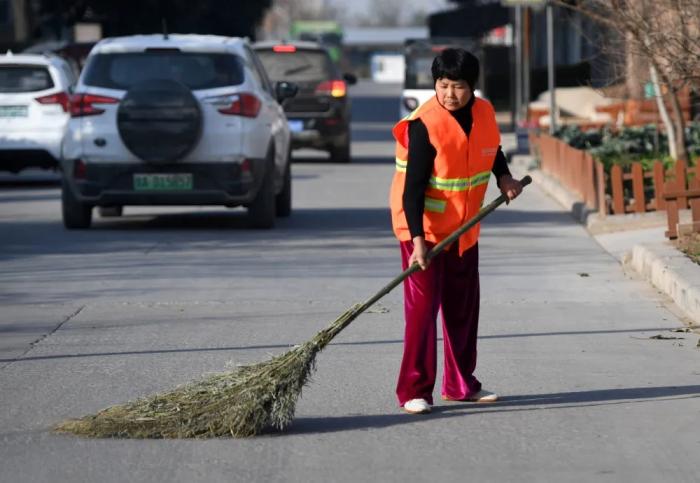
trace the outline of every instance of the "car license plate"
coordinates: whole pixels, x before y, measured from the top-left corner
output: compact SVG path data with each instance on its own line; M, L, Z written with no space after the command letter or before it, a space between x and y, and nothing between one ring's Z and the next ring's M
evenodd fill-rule
M303 131L304 126L303 121L304 120L288 120L288 123L290 131L295 132L299 132Z
M7 118L28 117L28 110L27 106L23 105L7 105L5 106L0 106L0 118Z
M161 173L157 174L134 174L133 179L134 191L179 191L192 190L193 186L193 179L192 174L188 173L166 174Z

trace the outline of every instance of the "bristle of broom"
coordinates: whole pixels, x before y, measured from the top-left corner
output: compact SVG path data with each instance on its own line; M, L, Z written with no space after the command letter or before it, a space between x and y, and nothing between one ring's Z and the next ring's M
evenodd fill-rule
M68 420L56 425L54 431L88 437L141 438L203 438L228 436L247 437L259 434L268 428L285 429L293 419L297 401L315 366L316 355L358 314L355 306L342 315L327 328L321 331L311 340L265 362L241 367L237 370L212 376L199 382L180 387L171 391L108 408L95 414L75 420Z

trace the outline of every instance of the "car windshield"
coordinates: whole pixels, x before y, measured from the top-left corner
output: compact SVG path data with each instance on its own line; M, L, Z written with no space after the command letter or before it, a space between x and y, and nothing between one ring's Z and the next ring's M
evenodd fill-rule
M260 58L271 80L276 81L315 82L332 79L333 75L333 68L332 63L329 57L324 51L314 50L305 50L299 49L294 52L275 52L270 49L257 51Z
M13 93L32 92L44 90L54 87L53 81L47 68L39 65L35 66L29 65L0 65L0 92L7 93Z
M211 53L184 53L177 51L162 51L150 52L141 52L110 54L99 54L90 58L86 67L84 83L92 86L126 90L135 85L149 80L160 79L176 80L193 90L239 85L244 79L242 64L239 58L233 54Z
M432 41L407 41L404 52L405 62L405 66L404 89L434 89L434 83L431 70L433 60L440 52L446 48L461 48L473 53L478 56L478 47L473 40L465 39L443 39L445 38Z
M405 89L434 89L434 84L431 71L432 62L434 58L434 54L426 54L420 55L407 56L405 67Z

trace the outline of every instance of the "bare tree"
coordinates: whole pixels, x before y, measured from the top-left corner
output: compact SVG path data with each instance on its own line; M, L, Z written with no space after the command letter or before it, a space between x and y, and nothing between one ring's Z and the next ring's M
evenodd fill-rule
M690 86L700 86L700 0L580 0L574 3L569 0L552 0L557 4L580 12L620 34L626 41L628 55L634 55L649 62L650 79L657 79L656 91L658 96L664 94L671 108L671 114L667 132L669 136L669 144L675 147L675 158L687 161L688 156L685 144L685 123L678 97L678 91ZM660 109L665 105L661 101Z

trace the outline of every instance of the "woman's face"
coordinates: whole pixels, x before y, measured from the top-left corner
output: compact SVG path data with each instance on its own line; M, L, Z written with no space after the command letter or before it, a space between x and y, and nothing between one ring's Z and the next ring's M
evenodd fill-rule
M469 101L472 95L471 89L466 81L462 80L452 80L445 78L439 78L434 85L439 103L449 111L455 111L465 106Z

